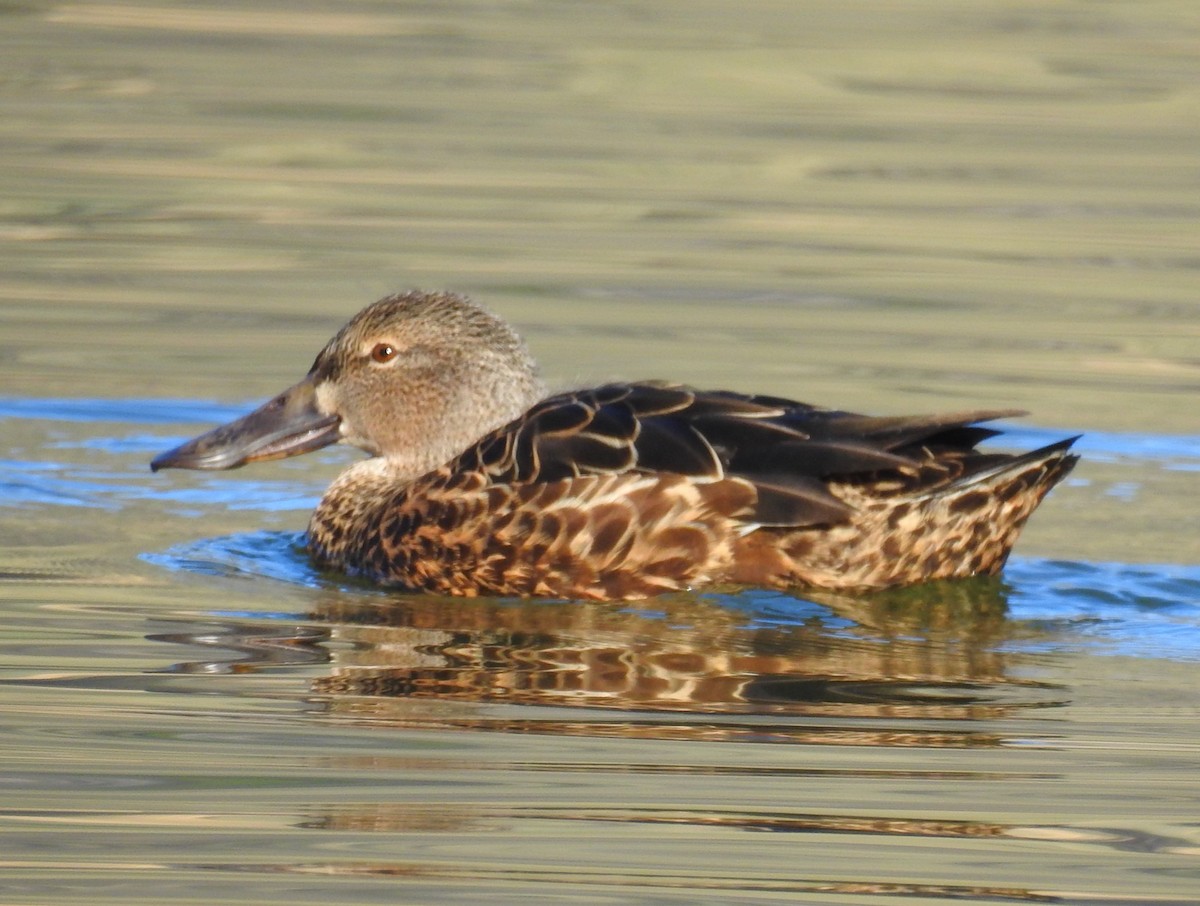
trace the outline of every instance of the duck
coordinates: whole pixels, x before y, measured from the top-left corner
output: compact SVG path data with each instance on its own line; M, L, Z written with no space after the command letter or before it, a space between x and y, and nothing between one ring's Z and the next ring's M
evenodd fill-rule
M341 442L369 453L336 476L311 516L307 532L308 553L319 568L407 592L596 600L632 600L703 587L811 588L853 592L999 573L1028 517L1077 463L1073 436L1021 454L978 448L1001 431L984 423L1027 413L1011 409L986 409L917 416L863 415L767 395L705 390L661 380L629 381L549 393L522 337L500 317L459 293L412 291L387 296L361 310L323 347L303 379L250 413L154 457L150 467L219 470L301 454Z

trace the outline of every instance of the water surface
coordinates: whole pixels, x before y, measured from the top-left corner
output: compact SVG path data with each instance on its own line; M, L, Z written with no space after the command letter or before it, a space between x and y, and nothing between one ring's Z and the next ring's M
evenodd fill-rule
M1187 2L1105 4L778 3L530 4L17 4L0 11L0 324L0 835L0 901L19 903L950 903L1194 903L1200 896L1199 688L1200 684L1200 313L1197 308L1200 24ZM628 604L455 600L391 594L314 572L301 547L308 509L355 452L338 449L225 474L148 473L152 455L290 385L347 316L384 292L414 286L468 291L520 325L554 386L617 377L666 377L878 412L1017 406L1031 410L999 442L1020 449L1081 432L1082 464L1034 517L1004 577L854 597L722 589Z

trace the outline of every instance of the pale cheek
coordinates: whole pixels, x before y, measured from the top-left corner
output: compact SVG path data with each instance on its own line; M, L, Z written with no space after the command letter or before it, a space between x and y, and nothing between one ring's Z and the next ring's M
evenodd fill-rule
M341 417L339 428L339 441L365 450L374 454L378 454L378 446L371 439L361 423L361 413L356 403L355 394L351 393L347 399L343 388L341 394L333 383L325 382L315 388L316 405L318 410L324 414L335 414Z
M326 381L317 385L314 389L317 410L326 415L340 414L340 408L337 400L336 389L332 383Z

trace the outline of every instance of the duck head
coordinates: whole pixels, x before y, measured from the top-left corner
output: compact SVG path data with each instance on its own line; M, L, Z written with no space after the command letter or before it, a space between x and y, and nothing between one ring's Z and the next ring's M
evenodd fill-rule
M318 355L305 378L248 415L214 429L154 458L150 468L231 469L252 462L289 457L342 441L376 456L386 457L397 472L414 478L446 462L487 432L518 417L545 393L534 362L519 336L504 321L464 297L452 294L411 292L387 297L365 308L344 326Z

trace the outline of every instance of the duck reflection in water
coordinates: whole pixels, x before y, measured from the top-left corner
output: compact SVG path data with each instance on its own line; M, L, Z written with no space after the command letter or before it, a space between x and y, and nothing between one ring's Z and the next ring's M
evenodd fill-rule
M1004 645L1032 631L1005 618L1006 589L993 577L850 596L827 592L821 604L772 592L760 596L682 593L660 596L648 611L614 603L445 598L429 595L382 595L326 588L307 621L263 656L263 666L276 666L287 643L296 646L296 664L313 663L313 650L320 650L331 667L309 687L331 715L386 724L479 727L498 730L662 738L820 742L861 745L983 746L1000 744L986 722L1061 703L1062 691L1012 673L1025 659ZM462 706L499 704L578 708L575 718L530 711L514 718ZM885 727L815 726L801 718L884 718ZM971 722L971 726L943 729L916 722L949 719ZM257 622L244 630L261 648L267 625ZM247 651L229 626L223 646ZM213 672L217 665L192 663L176 670ZM253 669L253 663L240 659L236 670ZM174 633L169 641L186 641L186 634ZM610 721L600 711L615 711Z

